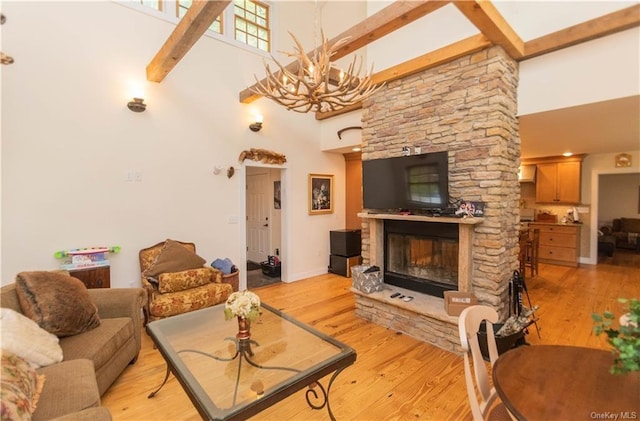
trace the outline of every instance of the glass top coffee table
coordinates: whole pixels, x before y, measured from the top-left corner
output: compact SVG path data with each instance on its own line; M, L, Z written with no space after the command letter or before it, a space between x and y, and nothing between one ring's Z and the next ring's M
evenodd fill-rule
M332 383L338 374L356 361L356 352L351 348L262 302L262 314L250 325L250 338L238 340L239 323L235 320L225 321L224 304L151 322L146 328L167 363L167 373L161 386L149 395L149 399L161 390L171 372L175 375L203 419L216 420L228 420L245 419L256 414L299 390L306 388L306 401L312 409L321 409L326 406L331 419L335 420L329 404L329 394ZM332 373L326 388L318 380Z

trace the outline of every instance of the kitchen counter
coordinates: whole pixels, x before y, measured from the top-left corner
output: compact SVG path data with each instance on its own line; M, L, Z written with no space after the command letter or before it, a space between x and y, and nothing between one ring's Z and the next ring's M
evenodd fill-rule
M539 229L540 233L538 257L540 262L575 267L579 267L580 234L582 224L567 223L534 222L529 224L529 229Z

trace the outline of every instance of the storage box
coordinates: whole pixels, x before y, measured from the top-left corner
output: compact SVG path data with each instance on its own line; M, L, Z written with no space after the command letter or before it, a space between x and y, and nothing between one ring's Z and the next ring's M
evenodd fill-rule
M557 223L558 221L558 216L554 214L544 213L539 213L536 217L536 222L553 223Z
M343 257L345 256L330 255L330 264L327 270L331 273L334 273L346 277L351 277L351 269L353 266L361 264L362 260L361 256Z
M281 264L279 263L275 265L271 264L270 265L268 261L265 261L260 263L261 269L263 274L270 277L280 277L281 275Z
M351 266L352 281L353 287L367 294L377 291L383 290L383 276L381 271L377 271L368 273L363 273L372 266L364 265L357 265L352 267Z
M361 255L361 230L346 230L338 230L330 231L330 254L347 257L356 256Z
M475 305L479 302L477 299L472 293L456 291L444 291L444 302L445 310L449 316L459 316L464 309L470 306Z

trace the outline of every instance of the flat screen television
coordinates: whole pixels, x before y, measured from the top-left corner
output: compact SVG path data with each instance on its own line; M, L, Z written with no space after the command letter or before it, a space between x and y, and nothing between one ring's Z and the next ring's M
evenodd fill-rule
M363 205L364 209L379 210L403 210L412 211L442 209L446 208L449 202L448 187L448 151L438 152L362 161Z

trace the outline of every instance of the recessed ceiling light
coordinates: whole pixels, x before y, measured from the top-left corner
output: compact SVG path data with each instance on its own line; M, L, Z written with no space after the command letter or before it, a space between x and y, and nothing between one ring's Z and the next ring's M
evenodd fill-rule
M361 151L361 148L359 147L355 147L351 149L353 150L352 151L356 152Z
M562 156L568 157L573 155L573 153L571 152L566 152L562 154L564 155Z

